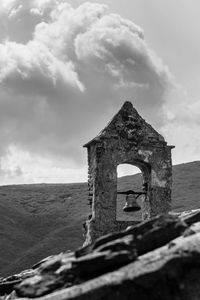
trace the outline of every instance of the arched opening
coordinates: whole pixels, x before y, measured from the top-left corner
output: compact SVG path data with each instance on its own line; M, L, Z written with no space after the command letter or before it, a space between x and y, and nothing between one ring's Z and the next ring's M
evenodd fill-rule
M117 168L117 183L116 218L117 221L142 221L142 203L144 200L145 194L141 194L144 192L144 179L143 172L139 168L134 165L128 164L120 164ZM127 209L128 203L131 197L136 207L134 211ZM133 195L130 194L132 190ZM133 194L137 192L139 194Z

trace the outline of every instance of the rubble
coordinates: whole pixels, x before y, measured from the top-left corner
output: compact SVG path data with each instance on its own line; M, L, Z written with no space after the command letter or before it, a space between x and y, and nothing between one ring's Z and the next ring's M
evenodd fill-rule
M180 299L193 300L200 299L200 211L197 211L180 216L169 214L161 215L137 225L130 227L123 231L107 235L98 239L92 244L73 252L65 252L58 255L52 256L34 265L34 269L29 270L0 280L0 288L1 300L9 300L9 295L14 299L24 298L29 299L36 298L40 300L94 299L147 299L164 300L169 299L175 300Z

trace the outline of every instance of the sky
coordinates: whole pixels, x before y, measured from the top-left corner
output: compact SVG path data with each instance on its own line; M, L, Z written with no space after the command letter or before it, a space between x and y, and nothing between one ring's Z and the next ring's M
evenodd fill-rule
M173 151L173 164L200 160L200 35L199 0L133 0L103 0L89 2L78 0L1 0L0 7L0 185L25 183L78 182L87 180L87 154L82 145L97 135L119 109L125 100L131 101L139 113L163 135L168 143L177 146ZM122 170L120 175L125 175Z

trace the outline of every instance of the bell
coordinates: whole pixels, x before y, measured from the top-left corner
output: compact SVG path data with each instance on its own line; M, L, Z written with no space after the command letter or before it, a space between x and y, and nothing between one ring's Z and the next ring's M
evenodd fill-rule
M136 198L137 197L133 194L130 194L126 196L126 202L124 208L123 206L123 211L128 212L138 211L142 209L141 208L138 204Z

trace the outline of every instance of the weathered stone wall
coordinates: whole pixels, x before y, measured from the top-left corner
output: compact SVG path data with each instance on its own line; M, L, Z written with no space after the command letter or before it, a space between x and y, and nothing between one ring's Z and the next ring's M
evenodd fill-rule
M95 152L91 150L93 149L88 149L88 203L91 207L92 206L93 192L94 186L93 182L94 170L95 165L94 162L95 156L94 158L94 154Z

